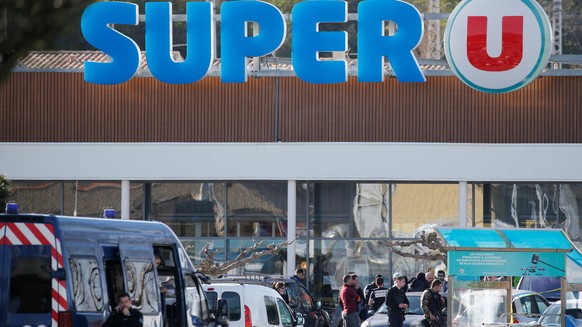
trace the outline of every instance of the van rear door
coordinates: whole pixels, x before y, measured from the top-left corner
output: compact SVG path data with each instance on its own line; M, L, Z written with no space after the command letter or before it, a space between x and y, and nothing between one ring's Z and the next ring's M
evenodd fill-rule
M16 326L33 325L57 326L58 311L66 310L67 302L66 298L65 281L53 279L53 273L58 269L63 267L62 256L60 245L56 240L54 226L50 223L42 222L5 222L0 226L2 267L2 305L0 309L1 325L9 327Z
M119 249L120 257L122 262L125 285L127 292L130 296L135 308L140 310L144 317L144 327L149 326L161 326L162 314L160 308L160 298L159 287L155 270L153 248L152 243L135 241L130 243L119 243Z

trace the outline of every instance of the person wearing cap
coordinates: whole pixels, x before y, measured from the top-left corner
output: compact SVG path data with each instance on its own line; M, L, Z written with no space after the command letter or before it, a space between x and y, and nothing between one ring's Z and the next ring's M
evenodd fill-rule
M395 272L392 277L393 281L393 285L397 284L396 283L397 278L402 276L401 273L397 272Z

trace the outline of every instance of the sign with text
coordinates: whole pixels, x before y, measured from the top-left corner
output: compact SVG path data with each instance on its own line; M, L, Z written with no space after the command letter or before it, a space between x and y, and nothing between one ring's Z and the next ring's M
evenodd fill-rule
M491 251L449 251L448 256L448 260L449 274L460 276L520 276L525 275L540 276L565 277L565 252L513 252Z
M502 93L515 90L528 84L544 69L549 60L553 36L547 15L535 0L462 0L452 13L446 27L444 47L449 65L455 74L466 84L480 91L494 93ZM358 3L357 22L357 41L358 49L357 76L359 82L383 82L385 75L385 60L389 62L396 78L402 82L426 82L425 77L413 52L423 39L424 23L421 14L412 4L398 0L366 0ZM183 61L173 60L172 2L145 2L145 49L148 66L154 78L170 84L182 84L195 83L206 76L216 57L216 22L213 17L214 9L212 2L186 2L187 56ZM223 1L220 7L220 37L221 81L227 83L247 82L248 72L247 58L265 56L277 51L287 37L287 25L283 13L275 6L262 0ZM348 16L347 2L338 0L299 1L293 8L291 14L292 49L291 58L295 74L304 81L316 84L344 83L348 81L348 64L346 59L327 60L319 55L323 53L348 51L348 35L346 31L320 31L319 26L323 23L346 23ZM140 48L133 39L115 29L118 25L139 25L139 5L128 2L104 1L92 4L85 9L81 21L81 30L87 42L106 53L112 59L107 63L87 61L84 68L85 81L98 84L118 84L129 80L135 75L141 64ZM248 34L248 22L256 23L259 27L255 36ZM386 22L392 22L399 28L391 33L386 30Z

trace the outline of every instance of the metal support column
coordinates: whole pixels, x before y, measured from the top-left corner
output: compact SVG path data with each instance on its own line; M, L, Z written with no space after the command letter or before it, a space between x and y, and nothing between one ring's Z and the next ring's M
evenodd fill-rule
M459 202L458 207L459 212L458 210L459 222L458 220L459 227L466 227L467 225L467 199L468 201L467 194L467 182L465 181L460 181L459 183L458 198Z
M292 242L287 247L287 273L289 276L293 275L295 271L296 261L296 181L288 181L287 208L288 217L287 218L287 241Z
M130 219L130 182L127 180L122 180L121 183L121 219Z

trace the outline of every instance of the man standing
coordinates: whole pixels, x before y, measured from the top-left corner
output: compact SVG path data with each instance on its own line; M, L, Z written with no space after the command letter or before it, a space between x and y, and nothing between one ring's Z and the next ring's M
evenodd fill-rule
M119 297L119 302L113 313L108 318L102 327L143 327L143 316L141 312L136 309L132 308L132 306L129 294L123 292Z
M348 274L343 277L344 284L340 292L340 298L343 306L342 315L342 319L344 323L344 327L360 327L360 320L358 314L358 303L361 299L356 292L354 286L357 285L357 276Z
M384 287L384 280L381 276L376 278L376 283L378 287L370 292L368 303L369 306L372 310L377 311L381 305L385 302L387 293L388 293L388 289Z
M442 282L438 279L432 282L430 289L424 291L421 297L421 307L424 313L425 318L428 322L430 327L445 327L445 322L442 316L442 310L444 306L444 299L439 293L442 287Z
M385 302L388 308L388 313L389 323L390 327L402 327L403 323L405 319L405 310L408 308L409 302L403 289L405 282L404 276L400 276L396 278L396 284L390 288L387 293Z
M295 275L292 276L291 279L295 280L300 283L304 285L305 285L305 271L303 268L299 268L295 270Z
M437 278L441 281L442 287L442 291L446 293L448 290L448 281L444 278L446 278L446 275L444 270L439 270L437 273Z
M366 302L367 303L370 297L370 295L371 291L379 287L378 286L376 283L376 279L377 281L378 277L382 277L382 275L378 275L380 274L376 275L372 283L366 285L363 291Z

